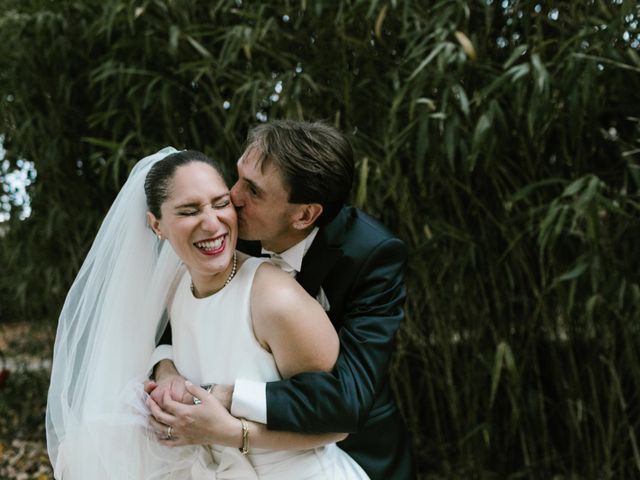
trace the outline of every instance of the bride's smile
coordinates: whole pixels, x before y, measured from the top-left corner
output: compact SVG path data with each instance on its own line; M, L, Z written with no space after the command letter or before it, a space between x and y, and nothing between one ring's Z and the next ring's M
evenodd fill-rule
M216 255L224 250L224 245L223 243L226 237L227 236L218 236L220 237L207 239L201 241L195 242L194 245L206 255Z

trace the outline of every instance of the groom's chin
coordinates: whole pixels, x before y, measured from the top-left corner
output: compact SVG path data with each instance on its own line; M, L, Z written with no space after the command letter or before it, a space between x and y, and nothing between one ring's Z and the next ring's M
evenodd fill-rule
M259 241L260 239L247 228L242 225L240 221L238 223L238 238L239 240L248 241Z

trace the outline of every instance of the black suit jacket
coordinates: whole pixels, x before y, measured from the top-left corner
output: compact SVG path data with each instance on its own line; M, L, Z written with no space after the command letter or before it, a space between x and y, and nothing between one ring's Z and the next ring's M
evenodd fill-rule
M388 382L388 365L394 346L394 336L404 316L403 307L405 298L404 271L407 256L405 245L378 222L358 209L346 206L329 225L321 228L304 258L297 280L315 298L321 286L331 304L328 314L339 334L341 351L332 373L302 373L289 379L267 383L267 426L273 430L308 432L349 432L349 437L338 445L353 457L373 479L406 479L415 478L410 442L403 420L399 413Z

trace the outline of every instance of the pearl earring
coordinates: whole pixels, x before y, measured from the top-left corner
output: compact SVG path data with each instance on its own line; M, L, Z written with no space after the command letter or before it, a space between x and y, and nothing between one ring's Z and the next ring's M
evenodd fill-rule
M159 240L161 241L162 240L162 236L159 232L159 234L157 234L158 241Z

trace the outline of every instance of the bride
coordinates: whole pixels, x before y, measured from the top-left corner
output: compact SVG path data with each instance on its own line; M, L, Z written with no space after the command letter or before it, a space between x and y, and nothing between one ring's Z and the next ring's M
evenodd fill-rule
M263 260L236 252L237 220L228 189L216 164L201 153L167 148L138 162L111 208L69 293L59 319L47 409L47 446L57 479L206 479L365 479L367 474L335 444L344 434L310 435L267 431L263 426L227 415L238 433L222 445L180 446L180 431L166 412L161 422L169 426L161 443L148 423L150 400L143 388L158 333L164 331L168 313L172 326L174 363L182 375L195 384L230 383L238 377L267 382L306 371L330 371L338 357L338 337L323 309L288 275ZM200 408L216 408L212 398L202 398Z

